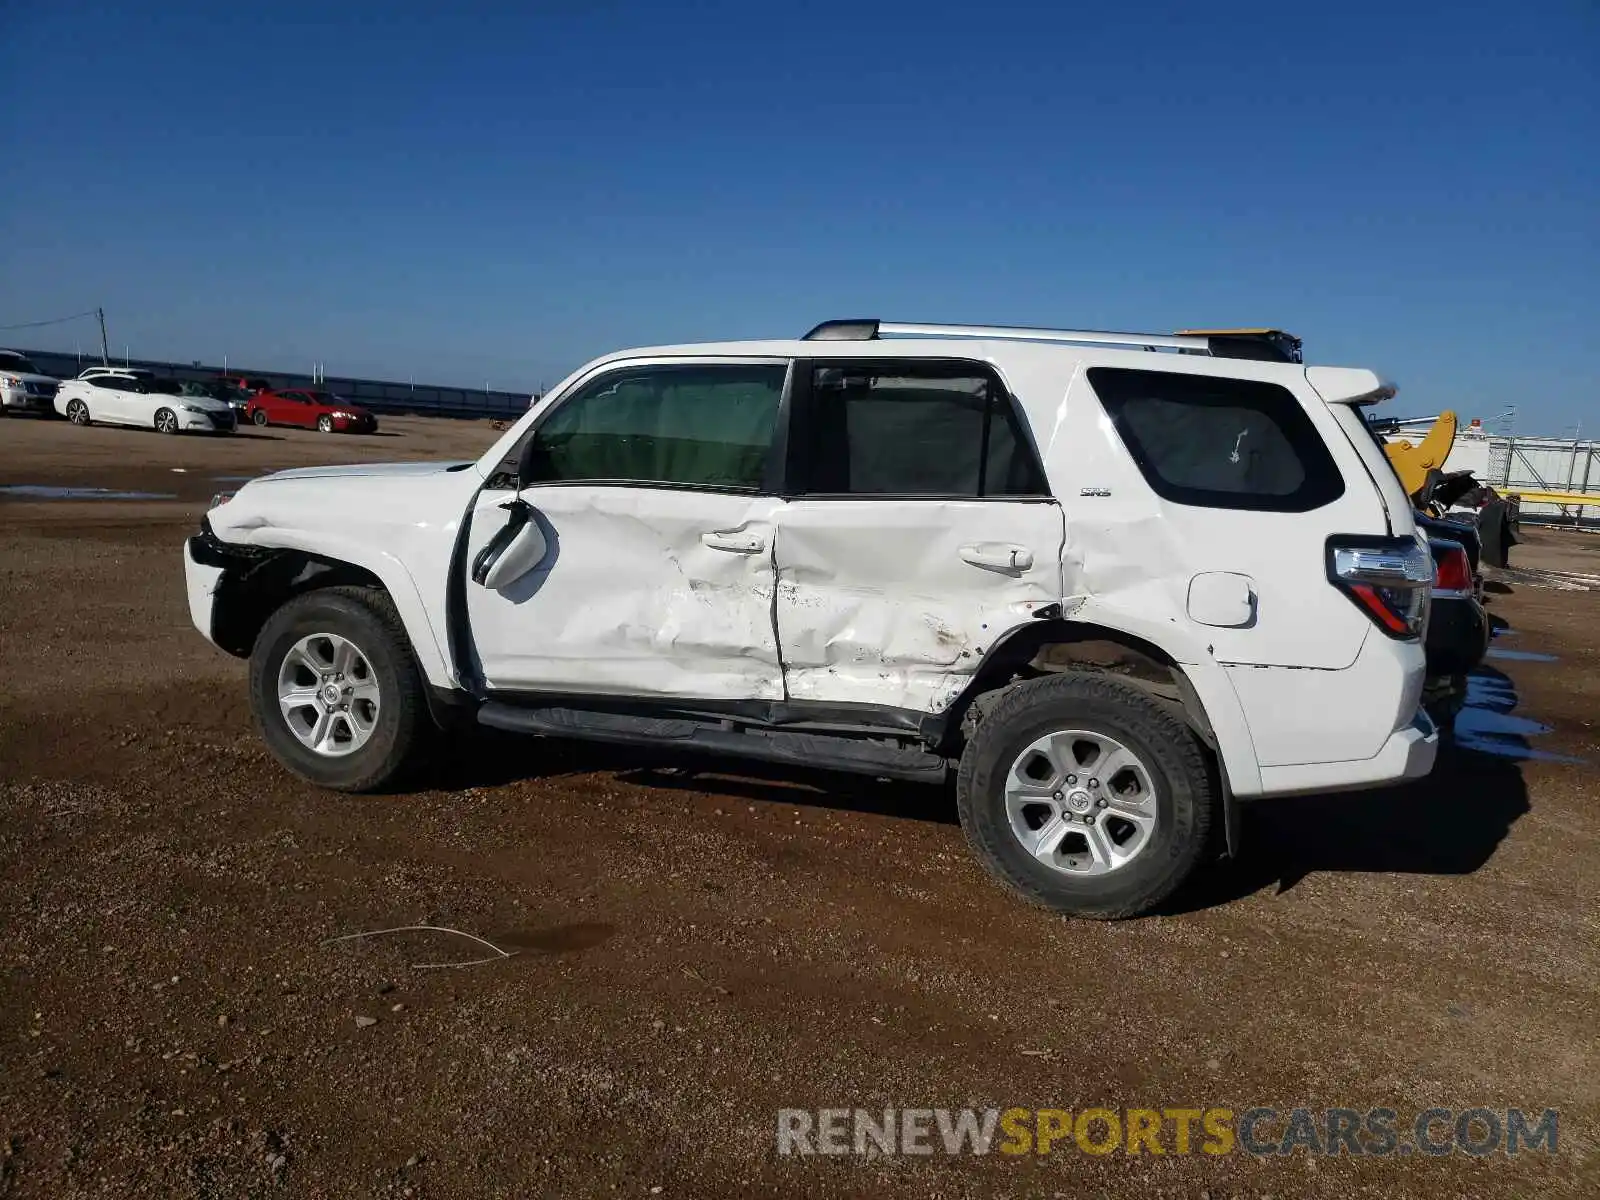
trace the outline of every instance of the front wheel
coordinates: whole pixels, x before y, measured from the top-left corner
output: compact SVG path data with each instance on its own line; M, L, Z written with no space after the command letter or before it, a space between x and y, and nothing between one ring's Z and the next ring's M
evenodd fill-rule
M67 417L72 423L81 427L88 427L91 423L91 415L86 403L81 400L74 399L67 405Z
M1105 920L1147 914L1173 894L1200 865L1208 844L1217 801L1208 763L1196 735L1166 707L1127 682L1086 673L1064 673L1013 685L981 720L962 757L956 790L960 820L972 848L993 878L1028 901L1071 915Z
M167 408L160 408L155 415L154 424L156 430L161 433L171 435L179 432L179 423L174 412Z
M331 433L333 430L333 422L331 416L323 415L318 418L316 426L317 430L322 433Z
M422 680L401 621L387 594L375 588L331 587L300 595L274 613L257 637L251 657L251 700L256 722L270 750L288 769L320 786L354 792L381 790L398 780L416 763L430 729Z
M269 421L267 414L263 409L256 409L251 417L253 424L259 427L264 427L268 425Z

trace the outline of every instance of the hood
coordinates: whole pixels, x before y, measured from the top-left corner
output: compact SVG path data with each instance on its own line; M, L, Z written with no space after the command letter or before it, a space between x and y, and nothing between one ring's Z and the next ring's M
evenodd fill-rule
M333 478L368 477L402 478L427 476L450 470L460 470L472 465L472 460L441 462L409 462L354 464L287 469L259 477L252 482L259 483L277 481Z
M13 371L0 367L0 376L4 376L18 379L25 383L57 385L62 381L55 377L34 373Z

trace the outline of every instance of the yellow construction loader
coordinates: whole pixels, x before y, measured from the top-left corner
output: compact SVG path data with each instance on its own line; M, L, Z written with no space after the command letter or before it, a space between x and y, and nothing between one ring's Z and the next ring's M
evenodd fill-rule
M1438 416L1423 437L1416 444L1403 437L1385 439L1384 450L1408 496L1419 502L1433 472L1442 471L1455 440L1458 422L1457 415L1452 411L1445 411Z

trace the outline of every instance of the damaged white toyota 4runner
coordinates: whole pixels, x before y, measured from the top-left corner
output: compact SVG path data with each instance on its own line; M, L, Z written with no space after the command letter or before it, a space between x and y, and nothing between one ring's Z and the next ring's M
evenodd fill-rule
M264 739L286 767L323 786L361 791L388 787L452 724L687 749L937 783L955 771L960 821L987 870L1022 896L1064 912L1105 918L1146 912L1169 896L1212 849L1233 848L1239 799L1378 785L1426 774L1438 739L1419 706L1431 560L1399 484L1359 412L1394 391L1368 370L1300 366L1297 341L852 322L827 322L801 340L677 346L624 352L590 363L542 399L477 462L288 470L253 481L213 508L186 550L187 591L195 625L225 651L250 658L251 701Z

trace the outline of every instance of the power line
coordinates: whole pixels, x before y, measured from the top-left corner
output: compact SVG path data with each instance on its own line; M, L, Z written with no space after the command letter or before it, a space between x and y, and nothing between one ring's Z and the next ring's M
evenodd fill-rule
M0 325L0 330L13 330L46 326L96 316L99 310L91 310L65 317L23 323Z

